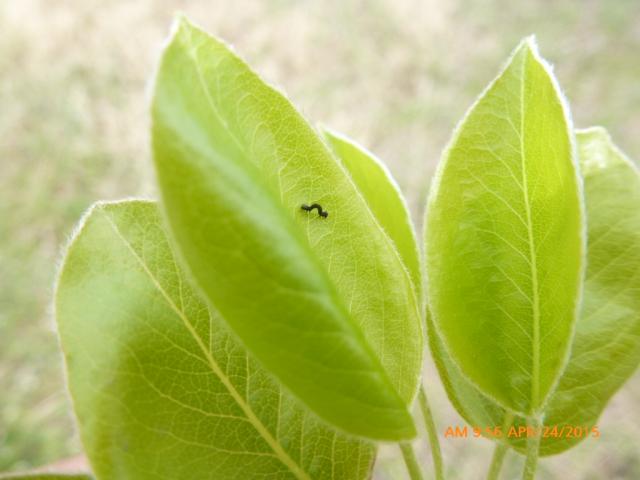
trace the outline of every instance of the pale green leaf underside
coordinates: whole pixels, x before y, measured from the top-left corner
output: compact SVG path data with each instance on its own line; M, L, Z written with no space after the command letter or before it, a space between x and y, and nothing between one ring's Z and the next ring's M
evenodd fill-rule
M582 277L584 248L582 207L567 115L551 73L539 56L533 41L528 39L519 46L503 71L467 114L446 152L433 185L428 204L426 223L426 248L428 300L434 322L447 350L456 360L464 374L486 394L511 410L532 414L540 409L564 367L575 321Z
M223 321L201 301L177 266L154 203L140 200L94 206L71 245L60 276L56 298L57 319L66 359L69 383L83 441L97 478L108 480L124 478L147 479L242 479L251 478L290 479L363 479L369 476L375 451L370 444L343 436L318 421L264 371L229 332Z
M545 426L593 426L611 397L636 370L640 361L640 176L637 168L613 145L605 129L594 128L577 132L577 137L584 184L588 231L588 258L582 310L577 323L570 359L556 390L551 396L545 411ZM463 417L473 425L502 425L504 410L482 394L461 375L431 328L430 346L450 398ZM585 437L542 439L541 454L546 455L559 453L572 447ZM525 441L512 442L517 449L524 450ZM525 424L525 419L517 418L515 424Z
M352 179L367 202L380 225L395 244L405 266L409 271L419 297L422 291L420 263L415 232L406 203L399 188L384 164L371 153L344 135L329 129L324 129L323 133L334 152L339 158L347 169Z
M363 197L342 166L285 97L258 78L228 47L181 19L163 54L157 76L153 102L153 148L164 210L179 253L202 290L249 349L289 389L320 416L348 432L372 438L393 440L415 436L415 426L408 410L417 390L421 366L422 346L420 311L412 280L393 242L384 232ZM322 219L316 211L304 212L300 205L319 203L330 215Z

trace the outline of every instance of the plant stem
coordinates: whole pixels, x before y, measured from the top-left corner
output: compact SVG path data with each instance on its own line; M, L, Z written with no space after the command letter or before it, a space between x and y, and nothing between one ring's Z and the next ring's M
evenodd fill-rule
M402 452L405 463L411 480L423 480L422 472L418 463L411 443L407 442L400 442L399 445Z
M514 413L507 412L504 417L502 427L502 440L496 444L487 478L487 480L498 480L500 473L508 448L508 432L512 425L514 417Z
M434 466L436 480L444 480L443 463L438 434L429 405L424 387L421 386L419 394L419 402L429 439Z
M538 461L540 440L540 431L539 431L541 423L539 418L535 417L530 417L529 420L530 426L534 428L533 436L528 436L527 441L526 457L524 467L522 478L524 480L534 480Z
M498 480L505 456L507 452L508 448L505 443L497 443L495 447L489 471L487 476L487 480Z

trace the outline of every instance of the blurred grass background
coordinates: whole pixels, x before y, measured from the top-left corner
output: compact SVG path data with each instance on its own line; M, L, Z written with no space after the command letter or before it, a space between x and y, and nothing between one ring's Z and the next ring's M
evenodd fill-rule
M543 55L556 65L556 73L570 101L577 126L604 125L633 159L640 159L640 3L636 0L529 1L413 0L236 1L0 0L0 470L16 470L45 463L79 452L80 446L74 430L50 307L53 282L60 251L81 213L95 200L154 194L148 144L147 87L154 65L174 12L181 9L210 31L230 42L265 78L282 87L312 122L323 122L350 135L384 158L404 191L418 223L431 174L455 124L522 37L536 32ZM640 378L637 374L610 404L600 423L602 439L586 441L566 454L542 461L540 479L640 479ZM482 478L488 465L492 445L487 440L441 440L452 479ZM450 406L430 364L426 381L439 427L464 423ZM403 478L404 468L393 448L382 450L375 478ZM521 459L510 456L504 478L516 478ZM431 462L425 445L420 445L424 463Z

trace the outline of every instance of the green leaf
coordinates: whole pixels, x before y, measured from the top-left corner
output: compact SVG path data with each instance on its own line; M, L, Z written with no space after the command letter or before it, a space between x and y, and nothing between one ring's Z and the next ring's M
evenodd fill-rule
M0 480L92 480L91 476L83 474L48 473L35 473L31 474L27 473L21 474L10 474L4 475L0 474Z
M427 318L429 346L431 353L448 396L451 402L460 415L472 426L480 428L502 426L504 419L505 410L494 401L486 396L462 374L459 368L452 359L443 344L442 340L433 323L432 316L428 314Z
M577 136L584 183L588 230L588 262L583 305L569 362L556 391L551 398L547 409L546 422L550 425L594 425L611 397L636 370L640 362L640 171L612 142L606 130L599 128L577 131ZM580 439L565 439L543 449L546 453L556 453L576 444Z
M428 300L434 323L445 347L465 375L485 393L507 408L530 415L539 412L565 366L578 308L584 261L584 225L577 169L575 162L568 113L551 72L539 55L532 39L526 39L515 51L506 67L476 102L458 128L438 170L428 201L426 224L426 251Z
M97 204L86 217L69 248L59 280L56 298L57 319L67 366L69 384L84 446L99 479L134 478L138 480L163 478L216 479L241 478L308 479L368 479L375 451L373 445L345 436L324 425L281 388L229 332L219 315L203 302L177 266L154 202L128 201L113 204Z
M593 427L611 397L636 370L640 361L640 235L640 171L611 141L606 131L600 127L577 131L578 145L583 176L588 230L588 258L582 310L577 324L570 359L557 387L545 408L545 425L550 428L557 426L560 431L569 427ZM450 398L463 417L471 424L481 426L502 425L505 411L482 394L461 375L442 346L434 331L430 329L430 346ZM585 439L584 435L564 436L560 438L550 437L541 439L541 455L557 454L570 448ZM524 439L510 441L519 450L524 451L525 443ZM526 424L525 418L515 418L515 426Z
M393 241L414 283L418 297L422 296L420 261L415 233L408 207L397 184L384 164L370 152L344 135L332 130L325 128L322 133L342 163L347 169L353 181L367 202L380 225L387 234Z
M321 139L281 93L267 85L225 45L180 18L164 52L157 75L153 103L153 149L164 211L180 256L209 301L217 307L236 334L261 363L310 408L326 420L351 433L376 439L397 440L415 436L415 428L409 409L418 389L423 345L420 309L411 278L392 240L387 236L355 184ZM316 211L303 211L301 205L319 203L329 216L323 219Z

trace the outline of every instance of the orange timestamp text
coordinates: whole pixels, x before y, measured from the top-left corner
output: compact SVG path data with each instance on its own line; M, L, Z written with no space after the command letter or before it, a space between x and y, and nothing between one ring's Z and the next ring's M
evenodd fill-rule
M600 432L598 426L558 425L547 425L539 427L520 425L515 425L506 429L501 426L487 426L483 427L473 426L474 427L455 425L451 425L444 429L444 438L510 438L514 439L538 437L543 438L600 438Z

